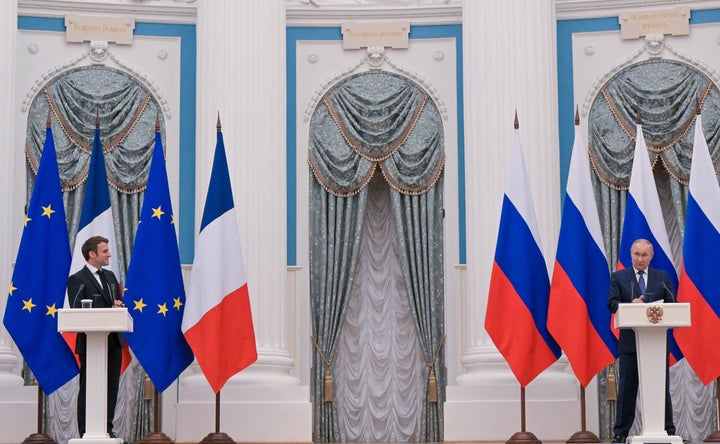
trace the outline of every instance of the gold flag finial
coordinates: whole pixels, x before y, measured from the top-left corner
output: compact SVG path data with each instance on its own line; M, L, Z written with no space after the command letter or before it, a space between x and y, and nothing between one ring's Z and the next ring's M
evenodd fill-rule
M221 123L219 111L218 111L216 127L217 132L221 132Z

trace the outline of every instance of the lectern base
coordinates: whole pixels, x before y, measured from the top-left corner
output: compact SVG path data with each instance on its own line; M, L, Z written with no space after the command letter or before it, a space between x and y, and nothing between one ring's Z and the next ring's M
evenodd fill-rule
M89 436L87 434L82 438L76 438L68 440L68 444L123 444L123 439L117 438L110 438L106 433L104 437L102 436Z
M669 435L665 433L660 433L656 434L646 434L633 436L629 438L628 443L631 444L683 444L683 440L681 436L675 435Z

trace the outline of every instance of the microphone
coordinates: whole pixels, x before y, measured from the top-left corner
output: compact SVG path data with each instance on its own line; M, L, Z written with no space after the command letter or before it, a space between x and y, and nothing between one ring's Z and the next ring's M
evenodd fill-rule
M116 299L116 292L115 285L109 285L109 287L111 298L113 302L113 306Z
M671 300L671 302L676 303L677 301L673 292L673 291L670 290L666 284L664 280L662 283L664 288L666 292L670 294Z
M86 286L82 283L81 283L76 294L75 295L73 299L72 306L74 308L76 308L76 304L77 298L84 289L85 287Z

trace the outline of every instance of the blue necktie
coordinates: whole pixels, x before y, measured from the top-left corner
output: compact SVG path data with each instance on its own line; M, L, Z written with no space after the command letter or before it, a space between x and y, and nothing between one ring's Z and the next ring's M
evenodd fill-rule
M641 294L645 296L646 290L646 285L644 277L644 273L646 273L642 270L638 271L639 276L638 281L638 282L640 289Z

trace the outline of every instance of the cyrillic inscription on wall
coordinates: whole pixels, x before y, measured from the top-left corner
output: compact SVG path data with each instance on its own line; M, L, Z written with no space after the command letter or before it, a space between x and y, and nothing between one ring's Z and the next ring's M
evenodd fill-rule
M410 22L382 22L376 23L354 22L350 22L341 24L343 39L343 49L359 49L365 47L379 47L402 48L408 48L408 41L410 29Z
M653 34L689 35L689 30L690 8L686 6L673 9L664 10L633 12L624 12L619 14L619 22L621 26L621 35L622 39L633 39Z
M68 15L65 18L66 34L66 42L98 41L113 42L119 44L132 44L133 40L133 32L135 24L135 19L128 17L112 17L92 16Z

